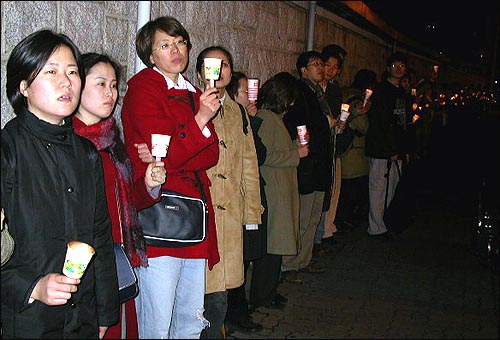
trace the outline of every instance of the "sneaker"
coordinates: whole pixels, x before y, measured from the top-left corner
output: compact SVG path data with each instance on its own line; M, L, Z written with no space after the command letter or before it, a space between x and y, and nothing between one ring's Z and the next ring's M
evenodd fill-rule
M299 269L300 272L318 274L318 273L322 273L326 270L324 268L320 267L318 267L315 263L311 261L308 266L307 266L303 268Z
M288 281L294 283L303 283L303 279L302 275L300 275L298 271L292 270L290 271L288 271L282 272L282 276L285 281Z

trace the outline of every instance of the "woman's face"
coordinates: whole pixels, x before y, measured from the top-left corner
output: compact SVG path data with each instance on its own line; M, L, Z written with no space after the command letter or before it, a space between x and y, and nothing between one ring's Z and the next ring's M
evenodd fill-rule
M80 104L77 115L82 121L88 125L94 124L105 118L109 117L112 113L118 98L118 92L116 74L114 68L109 63L99 62L92 67L87 74L85 86L82 92Z
M160 30L157 30L154 36L153 49L150 57L150 61L155 64L161 72L175 82L177 82L178 75L183 72L187 65L189 60L189 52L187 44L179 43L185 40L182 36L173 37ZM160 48L166 45L166 48Z
M230 80L231 80L232 72L228 58L224 52L219 50L215 50L208 52L205 56L205 58L217 58L222 60L222 66L219 79L215 83L216 88L221 92L221 94L225 91L225 87L229 84ZM210 82L205 79L204 64L203 63L201 72L201 76L206 85Z
M67 117L73 113L77 106L80 98L81 80L76 60L70 48L62 44L60 47L56 48L30 86L28 88L26 79L20 82L20 92L27 98L28 110L34 114L40 119L55 125L62 125L65 117Z
M235 97L236 102L241 103L244 107L248 106L249 102L248 97L248 82L247 78L241 78L238 82L238 90Z

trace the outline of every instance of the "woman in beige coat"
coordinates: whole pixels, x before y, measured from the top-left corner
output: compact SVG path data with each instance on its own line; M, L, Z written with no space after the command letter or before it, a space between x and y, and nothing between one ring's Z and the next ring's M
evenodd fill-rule
M218 58L222 60L222 66L219 79L215 83L222 106L220 111L212 120L219 139L219 160L215 166L207 170L207 174L211 182L211 195L214 209L220 262L215 265L212 270L206 270L205 310L204 317L210 321L210 327L202 331L201 339L222 338L221 331L227 308L227 289L235 288L241 286L244 280L243 245L243 228L256 228L261 222L262 210L260 192L259 168L253 135L250 125L246 126L246 134L243 123L249 121L246 111L242 112L238 104L227 94L225 89L231 80L233 64L231 53L221 46L210 46L201 51L197 59L196 69L199 77L204 81L204 58Z
M254 307L283 308L286 299L278 294L276 289L278 284L281 267L282 255L295 255L299 246L299 197L297 177L297 167L299 163L299 159L308 155L309 150L307 145L298 145L295 140L292 140L283 121L283 117L293 103L298 94L297 81L290 73L280 72L265 82L260 90L257 105L259 109L257 116L264 119L258 132L267 150L266 159L260 168L265 182L265 190L268 206L267 255L255 261L252 274L254 276L250 292L249 302Z

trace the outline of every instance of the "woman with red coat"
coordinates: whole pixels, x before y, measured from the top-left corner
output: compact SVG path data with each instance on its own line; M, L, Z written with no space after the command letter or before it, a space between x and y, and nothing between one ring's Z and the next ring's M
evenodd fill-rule
M140 338L146 339L165 338L199 338L201 331L209 324L204 317L205 269L207 263L210 271L219 260L214 213L210 193L210 182L205 171L217 164L219 156L218 138L211 120L221 106L216 88L206 89L203 93L180 74L187 68L191 44L188 33L179 21L172 17L159 17L145 24L138 32L136 38L136 50L140 59L147 67L136 74L128 82L128 89L124 97L122 112L122 121L126 146L134 167L134 179L138 179L143 173L148 164L141 161L135 145L145 143L151 151L151 134L161 134L171 136L167 157L163 159L169 176L163 188L201 199L200 189L197 184L195 172L199 174L206 195L209 215L207 237L199 244L182 247L161 247L148 245L147 252L149 267L136 269L140 290L136 303ZM145 196L140 205L153 205L156 200Z
M114 243L122 243L133 267L142 266L147 266L146 246L141 227L138 222L136 208L135 201L140 203L143 196L148 196L152 199L159 199L160 187L165 181L166 174L163 162L154 162L149 165L134 187L132 180L132 166L120 136L120 132L112 115L118 98L118 81L120 77L120 66L106 55L91 53L87 53L82 56L86 79L78 110L73 117L73 126L76 133L90 140L97 148L101 157L104 174L104 179L108 209L112 226L112 235ZM104 338L112 339L127 338L131 339L138 338L137 320L134 299L126 301L121 307L120 322L116 325L108 328ZM126 331L122 335L123 315L125 315ZM134 193L137 195L134 200Z

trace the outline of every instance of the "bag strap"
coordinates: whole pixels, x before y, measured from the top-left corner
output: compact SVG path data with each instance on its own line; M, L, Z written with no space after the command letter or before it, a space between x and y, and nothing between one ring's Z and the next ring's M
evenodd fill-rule
M203 184L199 176L198 171L194 171L195 177L196 177L196 181L201 193L202 200L207 203L207 199L203 185ZM188 90L188 94L192 110L193 114L196 114L195 109L195 105L193 96L192 92Z
M248 133L248 127L249 123L247 117L246 112L242 104L238 103L237 103L240 109L242 117L243 129L244 134L247 135Z

